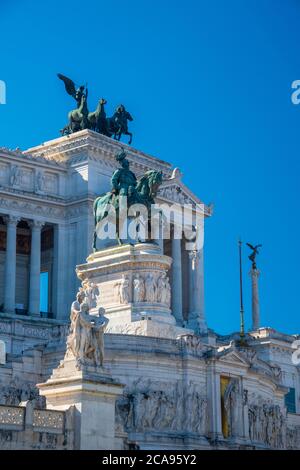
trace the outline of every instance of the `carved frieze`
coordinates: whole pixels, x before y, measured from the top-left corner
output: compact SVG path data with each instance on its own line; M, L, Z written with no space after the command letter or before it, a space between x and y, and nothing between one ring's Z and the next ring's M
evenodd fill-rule
M158 431L189 432L201 435L205 435L207 431L207 401L205 391L197 384L191 382L185 386L180 382L175 382L172 386L168 383L153 380L140 378L125 390L124 394L116 403L116 417L117 429L124 429L128 432L144 432L153 430Z
M269 400L264 399L263 397L252 394L249 399L248 408L249 436L251 441L260 442L272 448L283 449L286 447L286 418L285 414L279 405L275 405Z

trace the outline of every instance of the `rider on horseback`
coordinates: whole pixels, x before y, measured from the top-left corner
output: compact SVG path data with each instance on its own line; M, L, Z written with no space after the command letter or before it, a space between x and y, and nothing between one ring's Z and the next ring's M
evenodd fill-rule
M112 194L123 196L128 196L128 197L132 196L136 191L137 180L135 175L129 168L129 162L126 158L126 154L123 149L116 157L117 161L121 164L122 168L117 169L113 174L111 180L112 190Z

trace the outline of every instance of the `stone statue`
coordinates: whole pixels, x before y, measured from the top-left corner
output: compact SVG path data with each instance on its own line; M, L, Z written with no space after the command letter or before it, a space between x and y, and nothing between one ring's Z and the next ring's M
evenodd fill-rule
M162 275L158 278L157 283L157 302L165 304L169 306L170 306L171 296L171 290L168 277L167 277L166 273L162 273Z
M121 164L121 168L117 169L113 174L111 180L111 191L102 196L96 198L94 202L93 208L95 228L93 246L93 250L96 251L97 235L97 225L109 216L109 210L112 206L116 215L116 238L120 244L119 209L123 201L122 196L126 196L127 208L135 204L141 204L145 206L148 214L148 226L150 226L151 214L151 206L155 203L154 199L157 193L159 187L163 181L161 172L153 170L147 171L138 182L135 175L129 168L129 162L126 157L126 152L123 150L115 155L115 159ZM151 229L147 231L151 234Z
M158 277L157 284L157 302L161 303L165 303L165 273L162 274L162 275Z
M130 302L130 283L128 278L124 275L123 274L122 280L117 284L120 301L121 304L126 304Z
M90 306L94 301L91 292L95 291L94 285L90 285L89 290L79 289L76 300L72 303L70 317L71 321L70 332L67 341L67 350L66 357L74 356L76 360L76 367L80 370L83 365L92 365L98 367L103 367L104 351L104 330L109 320L103 314L103 309L99 307L98 315L89 315Z
M152 303L156 301L156 284L152 273L149 273L146 278L145 281L145 301L150 302Z
M251 254L250 254L248 258L252 263L252 269L256 270L257 269L256 264L256 257L259 253L258 248L262 247L261 243L255 246L251 245L250 243L246 243L248 247L252 250L253 250Z
M72 303L71 307L70 320L71 321L69 334L67 338L67 354L70 350L75 357L79 356L80 343L80 338L81 330L80 332L79 312L85 296L84 289L80 288L76 295L76 300Z
M167 305L170 309L171 305L171 288L169 280L169 277L166 277L165 286L166 306Z
M137 274L133 282L133 286L134 302L143 302L145 297L145 287L143 279Z
M100 295L98 286L92 282L86 281L83 282L83 287L85 296L85 300L89 307L89 309L92 309L96 307L99 301L99 299Z
M42 171L38 171L36 174L35 183L35 192L38 193L43 192L45 183L45 177Z
M234 436L238 435L238 431L237 426L238 428L239 415L238 417L239 409L239 405L238 400L240 396L239 383L237 379L231 379L225 391L224 396L224 407L226 411L227 416L227 420L229 431L229 436Z
M19 167L16 165L12 165L10 171L10 185L13 186L18 186L20 183L21 177L21 173Z

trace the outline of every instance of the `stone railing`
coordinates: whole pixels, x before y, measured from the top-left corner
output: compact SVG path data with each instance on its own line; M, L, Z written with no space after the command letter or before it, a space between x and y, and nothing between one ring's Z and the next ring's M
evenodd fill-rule
M33 410L33 427L37 430L46 431L44 430L50 431L55 433L59 433L64 431L64 412L52 410Z
M41 409L34 409L31 402L26 402L25 406L12 406L0 405L0 449L54 449L61 450L66 449L70 450L74 448L74 411L73 407L66 411L61 411Z
M25 409L24 407L12 406L8 406L0 405L0 428L11 429L21 429L21 431L24 427L25 415Z

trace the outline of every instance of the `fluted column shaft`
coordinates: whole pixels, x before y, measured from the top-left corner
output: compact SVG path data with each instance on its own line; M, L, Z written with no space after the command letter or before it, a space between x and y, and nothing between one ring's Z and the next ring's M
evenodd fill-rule
M205 319L204 306L204 284L203 261L203 249L200 251L194 250L189 252L189 309L188 322L190 327L196 330L203 332L207 332L207 327Z
M256 330L259 329L260 325L260 316L259 297L258 284L258 280L260 273L259 269L254 268L256 269L251 268L250 274L252 282L252 330Z
M181 246L181 239L176 239L172 238L172 257L173 261L172 266L172 312L176 319L176 320L181 325L183 321L182 308L182 269Z
M41 231L43 223L39 221L33 221L30 223L31 229L31 244L30 267L30 280L29 287L30 285L29 296L29 315L40 315L40 283L41 261Z
M5 281L4 304L5 312L10 313L14 313L15 311L16 279L16 240L17 224L20 218L13 216L6 216L7 229L6 250L5 273Z
M161 254L163 254L164 250L164 234L162 216L163 215L159 214L158 218L159 219L155 221L156 225L155 230L155 241L158 245L160 249Z

